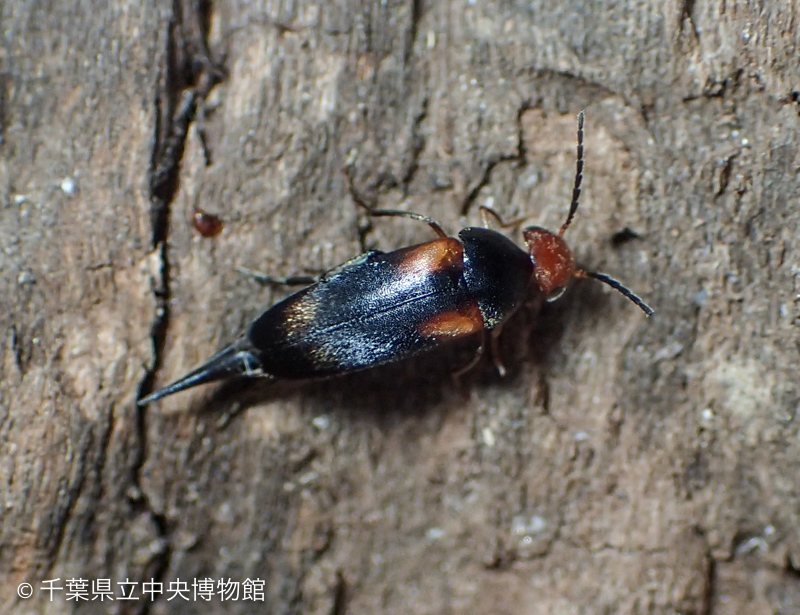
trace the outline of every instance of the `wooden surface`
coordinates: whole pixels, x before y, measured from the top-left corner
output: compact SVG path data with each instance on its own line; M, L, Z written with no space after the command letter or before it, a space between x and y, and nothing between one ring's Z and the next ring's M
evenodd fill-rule
M265 603L144 601L82 604L80 612L219 613L685 613L722 615L800 612L799 365L800 11L791 2L368 2L168 2L60 5L37 0L0 4L0 331L4 331L0 406L0 612L61 614L75 608L61 592L48 602L41 580L61 578L128 580L265 579ZM430 230L414 221L363 220L341 172L352 161L356 187L382 207L402 207L432 216L452 231L479 222L479 204L553 228L563 222L574 174L575 114L587 113L587 174L581 208L568 236L582 262L623 280L658 310L650 323L626 300L595 282L578 281L560 302L522 310L507 327L501 346L511 374L501 381L486 363L457 391L448 378L466 349L445 352L408 365L310 385L206 386L139 411L134 399L186 372L233 338L259 312L283 295L236 274L240 266L280 275L323 271L370 247L389 249L430 239ZM226 230L216 239L201 239L187 221L194 206L223 216ZM615 244L612 237L627 226L643 238ZM16 598L22 582L34 585L33 599Z

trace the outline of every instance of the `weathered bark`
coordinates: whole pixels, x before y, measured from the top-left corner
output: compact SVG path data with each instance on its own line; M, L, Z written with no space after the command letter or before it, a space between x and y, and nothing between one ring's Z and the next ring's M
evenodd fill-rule
M39 590L43 579L175 580L264 578L265 602L120 601L80 605L87 612L450 613L788 613L800 611L800 442L797 422L800 279L799 10L791 2L540 2L488 4L472 2L198 3L57 6L38 0L0 6L3 32L0 115L1 254L0 323L5 334L0 393L0 611L66 613L75 603ZM501 381L486 364L470 375L466 399L447 376L464 356L450 351L414 363L331 381L287 386L207 386L139 410L136 395L181 375L229 341L259 312L282 295L234 273L241 266L280 275L325 270L372 246L388 249L430 239L429 229L411 221L362 219L341 170L353 161L356 187L383 207L403 207L432 216L454 233L487 202L509 219L523 215L552 229L564 221L575 165L575 114L587 111L587 173L581 207L568 237L582 262L624 280L658 310L651 323L619 295L591 281L578 281L558 303L522 310L506 328L502 349L511 374ZM193 206L222 215L226 230L216 239L199 238L186 219ZM627 226L643 238L614 243L612 237ZM23 581L34 585L33 599L16 598Z

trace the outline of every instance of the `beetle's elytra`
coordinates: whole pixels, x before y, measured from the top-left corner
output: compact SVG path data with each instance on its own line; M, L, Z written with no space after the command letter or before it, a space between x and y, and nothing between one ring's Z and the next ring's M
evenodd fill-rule
M370 211L375 216L403 216L426 222L438 234L438 239L386 253L370 251L325 274L322 278L263 312L240 339L182 378L138 402L140 406L197 385L237 375L287 379L301 379L337 375L398 361L432 349L446 341L489 332L494 343L504 322L518 309L532 287L550 300L557 298L572 277L593 277L617 289L650 316L654 311L622 284L605 275L576 268L574 258L563 237L578 208L583 172L583 137L584 113L578 115L578 156L572 203L566 220L557 234L537 226L522 230L528 248L526 252L498 231L477 227L465 228L455 237L448 237L437 222L416 213L388 210ZM502 221L492 210L481 208L485 219L487 213Z

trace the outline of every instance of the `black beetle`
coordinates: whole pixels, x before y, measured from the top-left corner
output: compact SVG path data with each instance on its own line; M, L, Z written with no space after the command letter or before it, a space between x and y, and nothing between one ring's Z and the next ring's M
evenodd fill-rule
M503 323L521 306L531 284L549 300L559 297L572 277L594 277L619 291L650 316L654 311L620 283L605 275L576 268L573 256L563 237L578 207L583 171L583 139L584 113L578 115L578 156L572 203L566 220L557 234L537 226L522 230L528 249L527 253L500 232L478 227L464 228L456 238L448 237L436 221L415 213L390 210L369 211L375 216L402 216L426 222L437 234L439 239L386 253L372 250L323 275L320 279L267 310L250 325L244 336L177 381L139 401L140 406L197 385L237 375L287 379L302 379L337 375L398 361L434 348L448 340L490 331L493 346ZM504 227L508 227L493 210L482 208L482 213L494 216ZM495 348L495 365L504 373ZM484 347L482 342L476 360Z

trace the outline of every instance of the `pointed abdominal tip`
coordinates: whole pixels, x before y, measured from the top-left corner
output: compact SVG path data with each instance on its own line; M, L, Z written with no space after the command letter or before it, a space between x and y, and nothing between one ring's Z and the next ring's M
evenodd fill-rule
M139 400L136 404L143 406L178 392L203 384L238 375L245 376L262 376L261 363L249 341L245 339L241 339L218 353L202 365L171 384Z

